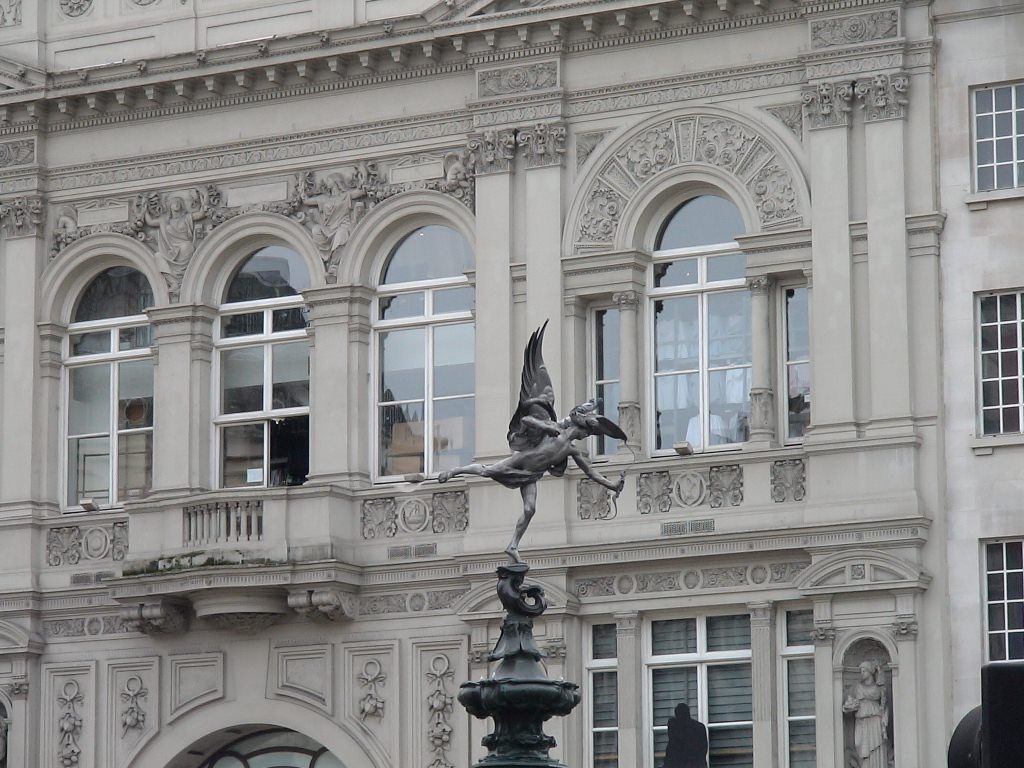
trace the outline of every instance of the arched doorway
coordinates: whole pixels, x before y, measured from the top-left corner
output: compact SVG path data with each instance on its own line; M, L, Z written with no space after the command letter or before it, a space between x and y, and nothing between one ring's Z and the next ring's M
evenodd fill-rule
M263 725L251 725L226 729L210 735L194 743L168 764L166 768L345 768L344 764L324 746L308 736L290 729Z

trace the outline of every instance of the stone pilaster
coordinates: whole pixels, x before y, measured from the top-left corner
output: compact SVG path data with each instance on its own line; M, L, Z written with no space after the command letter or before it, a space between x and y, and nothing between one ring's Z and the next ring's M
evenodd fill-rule
M749 440L745 447L752 449L772 447L776 441L776 423L774 390L772 384L772 353L770 332L769 281L767 276L762 275L749 278L747 284L751 294L752 340L750 411L750 429Z
M618 749L618 765L623 766L643 766L643 749L645 742L645 733L643 725L643 653L640 634L641 618L637 611L614 613L617 639Z
M774 768L778 765L777 756L777 740L775 724L776 680L776 652L774 611L772 602L748 603L751 623L753 735L754 768Z
M619 405L618 422L628 437L626 445L619 448L627 454L630 450L639 453L642 447L642 429L640 399L640 353L641 345L638 336L638 314L640 302L640 293L631 290L614 293L613 298L619 308L619 350L620 354L619 377Z

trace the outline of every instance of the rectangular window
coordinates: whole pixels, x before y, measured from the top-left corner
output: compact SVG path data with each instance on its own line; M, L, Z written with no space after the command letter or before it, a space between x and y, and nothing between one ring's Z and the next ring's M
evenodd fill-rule
M811 395L810 388L809 305L809 294L807 286L794 286L784 288L784 368L786 400L785 405L785 440L797 441L803 438L810 421Z
M1001 189L1010 189L1024 186L1024 82L977 89L974 92L974 150L976 190L980 192Z
M740 768L753 766L751 638L749 614L652 621L650 625L647 665L651 716L650 731L654 767L662 765L668 740L667 725L679 704L687 704L692 718L705 724L708 730L710 765Z
M809 610L786 611L785 634L785 643L782 654L784 667L785 729L787 768L812 768L816 765L815 748L815 693L813 647L810 643L810 635L813 624L813 611Z
M985 547L988 661L1015 661L1024 660L1024 540L987 543Z
M616 624L596 624L591 627L590 659L588 663L591 694L590 724L591 734L592 765L596 768L618 768L618 753L617 728L618 724L617 675L616 669L617 657L617 647Z
M984 435L1021 433L1022 429L1022 408L1024 404L1024 378L1022 374L1022 355L1024 351L1022 340L1022 293L1015 291L1002 293L986 294L979 297L978 314L979 337L978 335L981 410L981 430Z
M600 412L614 421L618 422L619 391L620 336L619 332L620 310L613 308L595 310L594 317L594 374L596 395L601 401ZM617 452L618 440L598 434L595 438L595 455L613 454Z

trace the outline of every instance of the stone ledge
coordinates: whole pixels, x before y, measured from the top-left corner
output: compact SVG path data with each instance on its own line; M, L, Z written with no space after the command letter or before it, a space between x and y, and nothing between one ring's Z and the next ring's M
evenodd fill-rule
M969 445L974 455L991 455L996 448L1015 446L1019 447L1024 445L1024 433L1018 433L1016 434L992 435L978 437L973 435L969 440Z

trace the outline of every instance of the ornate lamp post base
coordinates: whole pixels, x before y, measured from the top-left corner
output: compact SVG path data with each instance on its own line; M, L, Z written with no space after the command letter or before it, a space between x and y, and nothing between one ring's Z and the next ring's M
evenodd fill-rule
M548 680L540 661L543 656L533 637L533 620L547 608L540 586L522 586L530 567L523 563L499 567L497 593L506 613L499 639L488 659L501 662L488 679L461 684L458 698L469 713L478 718L494 718L495 731L481 740L490 753L475 764L477 768L565 768L563 764L549 756L549 750L556 745L554 738L543 734L543 723L553 716L567 716L580 701L579 685L570 682Z

